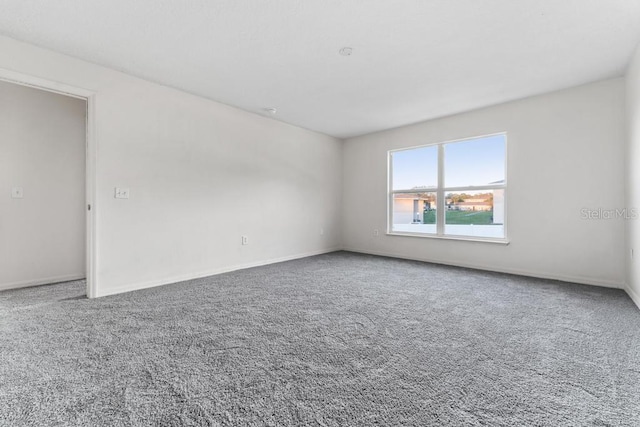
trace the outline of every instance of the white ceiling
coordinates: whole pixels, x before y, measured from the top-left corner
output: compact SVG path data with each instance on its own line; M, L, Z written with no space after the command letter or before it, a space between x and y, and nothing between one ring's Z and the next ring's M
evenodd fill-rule
M275 119L339 137L348 137L429 119L623 74L631 53L640 38L640 0L199 0L0 0L0 34L41 46L264 115L263 108L277 107ZM345 45L354 48L351 57L340 56L337 51Z

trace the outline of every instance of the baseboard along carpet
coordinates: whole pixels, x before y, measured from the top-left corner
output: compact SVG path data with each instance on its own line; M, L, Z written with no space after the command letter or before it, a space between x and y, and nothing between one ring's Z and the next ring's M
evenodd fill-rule
M640 313L623 291L344 252L338 252L93 300L84 299L84 282L75 282L0 292L0 426L373 426L636 426L640 424Z

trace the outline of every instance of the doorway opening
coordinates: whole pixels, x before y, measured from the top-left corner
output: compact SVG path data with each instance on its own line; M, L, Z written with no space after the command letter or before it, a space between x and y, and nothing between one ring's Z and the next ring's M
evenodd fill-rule
M86 280L86 295L90 298L96 297L95 268L95 211L94 195L96 154L93 127L93 114L95 107L94 93L88 90L72 87L26 75L0 69L0 191L5 193L0 195L0 290L66 282Z

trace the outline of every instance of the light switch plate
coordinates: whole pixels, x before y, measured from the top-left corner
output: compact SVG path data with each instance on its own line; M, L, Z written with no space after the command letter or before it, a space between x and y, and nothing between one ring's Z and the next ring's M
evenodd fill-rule
M12 190L11 194L12 198L17 199L22 199L24 194L23 192L23 188L21 187L13 187Z
M129 188L117 188L116 186L114 197L117 199L129 199L129 196L130 192Z

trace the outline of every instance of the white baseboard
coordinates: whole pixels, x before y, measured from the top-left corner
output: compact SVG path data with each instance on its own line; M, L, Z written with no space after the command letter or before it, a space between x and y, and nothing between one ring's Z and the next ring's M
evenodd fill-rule
M636 305L640 310L640 294L639 294L635 291L626 283L624 287L624 289L631 299Z
M170 284L207 277L229 272L266 265L298 259L338 251L342 249L337 247L288 256L250 263L215 269L196 273L192 273L151 281L129 284L105 290L98 288L96 297L101 297L123 293L155 287Z
M415 257L389 253L350 248L333 247L327 249L260 261L256 262L209 270L196 273L192 273L156 280L129 284L105 290L98 289L96 297L108 296L138 290L206 277L229 272L298 259L342 250L347 251L395 258L412 260L489 271L553 280L619 289L624 289L640 309L640 296L624 283L599 280L594 280L588 277L551 274L543 272L522 270L518 269L498 268L491 266L467 263L454 263L441 260ZM72 278L66 280L76 280Z
M83 274L76 274L59 276L37 279L28 280L5 283L0 284L0 291L4 290L13 289L57 283L78 280L84 279L86 274L82 273Z
M531 271L516 269L503 268L477 264L450 262L441 260L401 255L397 254L364 250L353 248L344 248L343 250L352 252L396 258L427 262L438 264L468 268L525 276L537 278L556 280L567 282L619 289L625 289L624 283L613 282L600 280L595 280L591 278L579 276L571 276L554 274L543 272Z

